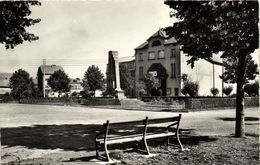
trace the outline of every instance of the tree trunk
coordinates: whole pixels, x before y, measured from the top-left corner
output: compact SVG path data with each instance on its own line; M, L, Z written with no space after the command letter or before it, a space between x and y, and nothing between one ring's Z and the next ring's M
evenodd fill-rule
M246 63L246 55L242 54L240 54L239 57L238 65L238 69L237 74L238 74L237 79L237 84L236 101L236 119L235 136L238 137L245 137L245 121L244 104L244 91L243 87L244 83L244 79Z

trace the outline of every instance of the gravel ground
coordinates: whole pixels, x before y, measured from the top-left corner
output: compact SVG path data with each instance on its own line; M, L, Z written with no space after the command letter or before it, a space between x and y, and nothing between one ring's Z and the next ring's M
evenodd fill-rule
M92 164L88 160L82 161L70 161L78 158L87 157L91 157L94 153L92 139L100 125L108 119L112 121L124 121L142 119L146 116L151 118L175 116L179 113L169 112L162 112L140 111L113 109L92 108L39 105L7 104L0 104L1 150L1 162L12 164L76 164L87 163ZM170 154L162 154L169 151L161 149L152 148L161 155L149 163L150 158L142 160L139 164L156 164L157 159L162 164L172 164L171 161L176 161L180 164L222 164L217 161L223 159L236 158L230 162L226 161L226 164L246 164L242 162L248 161L252 164L255 164L259 150L258 145L259 123L259 108L246 108L246 131L249 137L244 140L230 137L234 132L234 125L235 109L183 113L180 128L189 130L191 135L202 136L217 137L218 141L204 142L198 145L193 145L187 144L187 147L191 149L191 152L170 152ZM135 158L129 160L128 164L137 164ZM199 160L205 160L201 156L205 156L209 162L199 162ZM222 155L229 155L227 158ZM175 160L176 154L178 155L176 160Z

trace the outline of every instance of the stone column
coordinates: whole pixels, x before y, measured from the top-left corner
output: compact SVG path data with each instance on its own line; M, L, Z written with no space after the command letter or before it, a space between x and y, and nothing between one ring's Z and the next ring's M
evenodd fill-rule
M116 89L118 96L119 99L123 99L126 98L123 91L120 86L120 76L119 67L118 52L116 51L110 51L112 52L115 63L115 69L116 83L116 87L115 91Z

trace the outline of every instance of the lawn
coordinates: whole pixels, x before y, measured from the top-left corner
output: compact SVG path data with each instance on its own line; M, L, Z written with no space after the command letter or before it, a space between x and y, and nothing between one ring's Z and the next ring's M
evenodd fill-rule
M175 116L179 113L167 112L135 111L131 110L105 109L92 108L38 105L6 104L0 104L1 144L2 142L1 153L2 163L12 164L70 164L89 163L88 161L94 154L93 138L97 130L100 129L102 123L108 119L114 122L142 119L146 116L153 118ZM243 139L232 137L234 130L234 124L235 110L231 109L199 112L195 112L183 113L180 129L186 130L186 135L182 134L182 140L184 147L189 149L189 151L185 151L167 150L162 142L158 143L150 142L152 152L157 154L157 156L148 158L140 157L140 154L120 152L112 155L116 158L120 158L122 164L174 164L204 164L258 164L259 156L259 108L246 108L246 128L247 138ZM117 146L111 148L112 150L117 148Z

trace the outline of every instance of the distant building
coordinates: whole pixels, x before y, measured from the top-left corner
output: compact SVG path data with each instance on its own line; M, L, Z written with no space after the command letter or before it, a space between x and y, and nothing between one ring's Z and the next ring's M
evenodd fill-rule
M45 66L44 68L42 64L38 69L37 75L38 85L39 90L41 90L41 92L44 88L43 89L43 84L45 84L45 89L46 94L50 93L52 91L50 87L48 86L48 82L47 84L49 78L54 72L59 70L64 71L62 67L61 66L53 65L45 65ZM45 75L44 73L45 70Z
M0 73L0 94L10 93L11 92L11 88L9 82L10 79L12 75L12 73Z
M69 83L71 91L70 89L70 93L72 94L73 93L81 93L79 92L84 90L83 89L82 84L81 86L82 80L80 78L76 78L74 79L70 79L70 83Z

